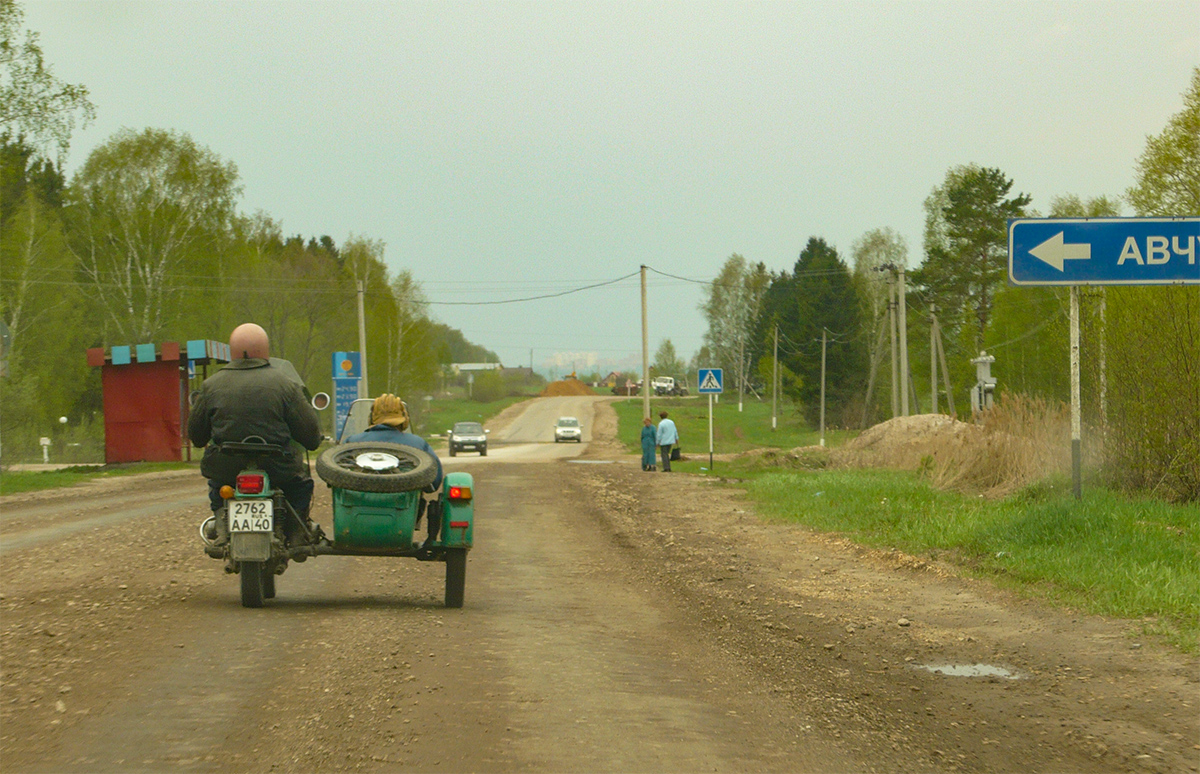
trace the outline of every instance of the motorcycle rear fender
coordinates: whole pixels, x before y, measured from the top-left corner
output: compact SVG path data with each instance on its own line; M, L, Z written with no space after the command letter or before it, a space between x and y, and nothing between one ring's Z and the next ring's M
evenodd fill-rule
M473 544L473 508L474 498L473 478L468 472L456 471L445 475L443 483L442 496L443 507L441 537L443 546L449 548L470 548ZM470 487L473 494L471 500L450 500L450 487Z
M236 561L268 561L271 557L272 533L232 533L230 543L230 558Z

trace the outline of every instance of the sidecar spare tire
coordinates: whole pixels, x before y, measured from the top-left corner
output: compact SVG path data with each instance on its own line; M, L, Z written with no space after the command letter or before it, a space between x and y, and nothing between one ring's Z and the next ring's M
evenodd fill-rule
M404 445L380 442L356 442L330 447L316 459L316 472L323 481L332 487L372 493L391 493L424 489L434 481L437 475L437 466L433 456L421 450Z

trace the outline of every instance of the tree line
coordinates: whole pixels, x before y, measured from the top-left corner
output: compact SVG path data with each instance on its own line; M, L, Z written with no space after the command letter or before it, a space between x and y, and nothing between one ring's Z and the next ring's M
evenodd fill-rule
M423 291L408 270L389 271L381 241L354 234L339 245L330 236L285 235L279 223L262 211L247 217L233 207L240 190L236 167L181 133L150 129L138 132L123 130L95 150L68 182L57 164L40 157L24 138L0 134L0 296L10 341L4 385L2 431L5 445L27 443L60 414L78 422L99 411L98 373L87 367L82 354L90 347L200 339L225 340L234 326L250 319L264 326L271 338L273 354L291 360L312 390L330 388L330 351L358 349L357 292L363 287L369 374L373 391L403 394L432 390L443 376L443 365L460 360L496 360L496 355L467 341L460 332L430 318Z

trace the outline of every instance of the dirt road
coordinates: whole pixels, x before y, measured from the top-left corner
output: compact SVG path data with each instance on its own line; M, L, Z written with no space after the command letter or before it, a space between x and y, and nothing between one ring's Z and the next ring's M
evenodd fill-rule
M279 596L260 611L240 608L236 579L201 552L196 528L206 511L197 473L164 474L0 500L0 760L4 771L803 771L1174 772L1199 770L1200 742L1198 663L1128 635L1128 624L1049 610L906 556L876 552L757 518L736 491L704 478L646 473L611 441L616 417L602 402L585 401L512 412L493 425L489 457L442 458L449 469L467 465L476 479L477 523L463 610L443 610L441 565L389 558L317 557L279 577ZM560 411L581 417L591 443L554 445L548 428ZM317 517L329 528L329 491L318 485ZM931 669L966 666L990 675L957 678Z

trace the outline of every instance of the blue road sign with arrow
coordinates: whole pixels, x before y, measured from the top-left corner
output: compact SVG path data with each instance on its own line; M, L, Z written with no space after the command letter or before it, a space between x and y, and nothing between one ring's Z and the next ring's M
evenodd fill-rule
M1009 221L1009 281L1015 285L1200 284L1200 218L1174 218L1015 219Z

